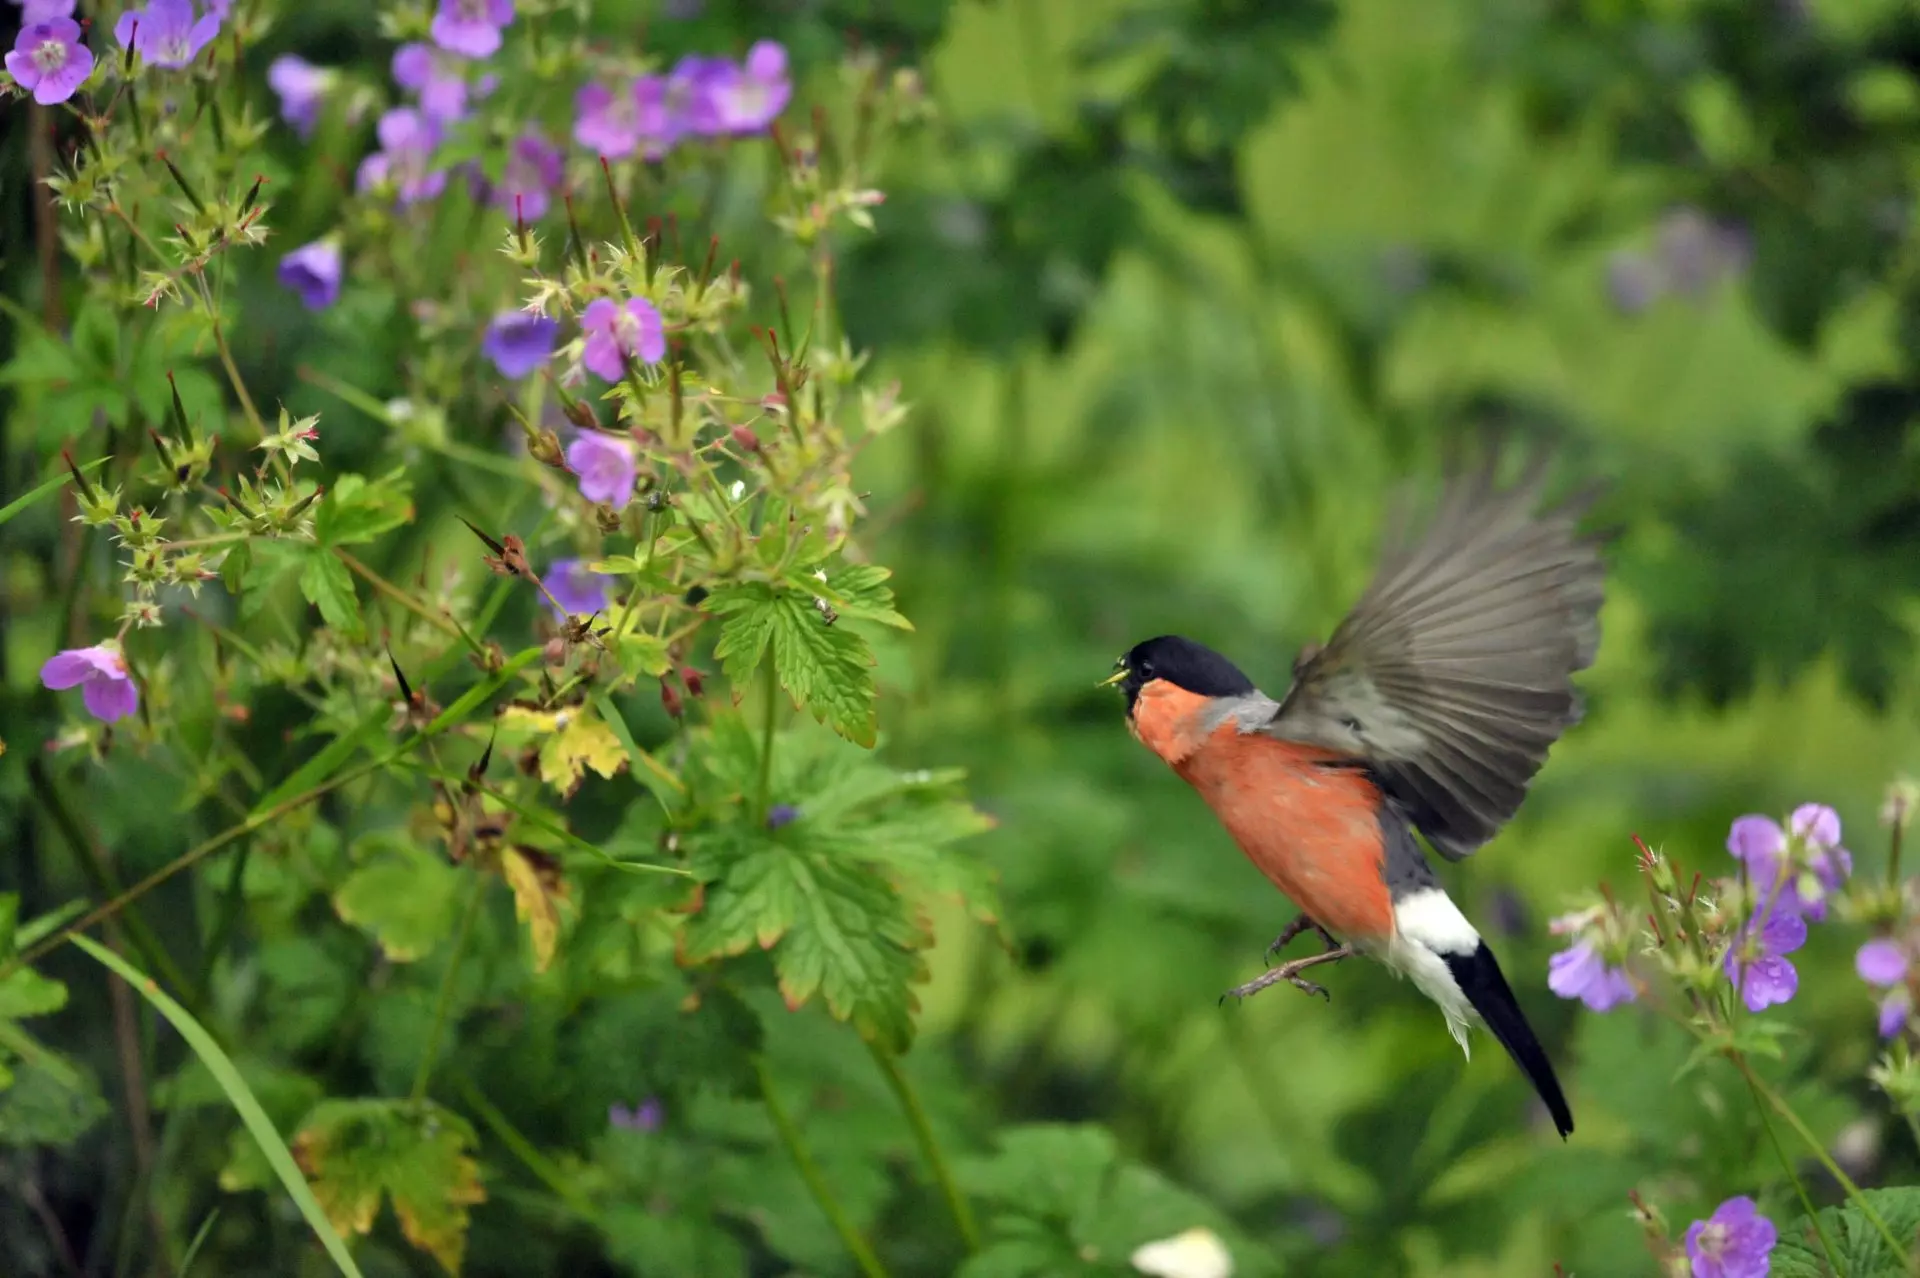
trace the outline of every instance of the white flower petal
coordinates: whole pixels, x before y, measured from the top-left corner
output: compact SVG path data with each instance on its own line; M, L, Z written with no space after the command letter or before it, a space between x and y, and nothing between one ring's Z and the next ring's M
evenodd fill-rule
M1172 1237L1144 1244L1132 1253L1130 1261L1136 1270L1153 1278L1231 1278L1233 1267L1231 1255L1216 1234L1204 1227L1196 1226Z

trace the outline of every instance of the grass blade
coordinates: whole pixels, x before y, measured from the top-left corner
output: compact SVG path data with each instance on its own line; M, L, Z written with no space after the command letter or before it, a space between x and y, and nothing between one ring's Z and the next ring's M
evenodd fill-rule
M17 515L71 482L71 475L61 474L46 481L0 509L0 525L4 525ZM80 471L89 472L107 464L112 458L100 458L80 466Z
M173 1025L215 1078L340 1272L350 1278L364 1278L339 1235L334 1230L281 1137L232 1062L200 1024L188 1012L124 959L82 934L70 936L71 942L121 977Z

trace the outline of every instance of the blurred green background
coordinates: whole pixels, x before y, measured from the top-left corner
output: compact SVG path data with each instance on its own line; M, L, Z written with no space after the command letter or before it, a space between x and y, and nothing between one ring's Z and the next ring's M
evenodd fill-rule
M1709 1072L1674 1081L1686 1047L1638 1010L1594 1017L1546 992L1547 920L1599 881L1634 894L1632 833L1716 873L1729 820L1817 799L1838 808L1863 871L1884 865L1876 808L1887 780L1920 769L1913 631L1920 580L1920 15L1897 0L959 0L724 3L672 5L647 28L669 53L777 35L805 74L826 77L847 31L921 66L940 115L888 172L878 234L845 264L846 323L917 410L859 472L913 632L884 652L881 721L895 763L962 766L1000 828L974 845L1001 873L1009 947L958 913L942 919L914 1069L940 1096L938 1124L960 1150L984 1151L997 1123L1082 1120L1110 1127L1123 1150L1211 1200L1298 1276L1614 1274L1648 1271L1625 1193L1638 1184L1685 1221L1778 1179L1738 1094ZM1514 825L1444 880L1489 936L1567 1083L1580 1130L1564 1147L1490 1038L1464 1063L1432 1007L1378 969L1347 963L1330 974L1331 1006L1282 990L1220 1008L1294 910L1241 857L1188 788L1127 736L1117 698L1092 686L1133 641L1174 630L1221 648L1276 694L1301 643L1324 638L1367 579L1383 505L1398 485L1436 486L1447 446L1493 426L1556 450L1562 484L1605 482L1598 518L1620 528L1587 721L1557 748ZM1872 1003L1850 970L1856 931L1816 928L1793 1013L1807 1030L1779 1069L1811 1122L1871 1184L1913 1179L1920 1154L1861 1077L1874 1051ZM318 6L289 17L275 38L321 63L385 58L363 13ZM328 403L292 382L281 335L305 330L262 271L246 365L302 412ZM477 1216L472 1272L539 1272L555 1260L486 1209ZM866 1181L851 1190L897 1239L945 1229L935 1204ZM25 295L30 265L8 251L9 291ZM940 1273L902 1243L897 1273ZM33 678L24 649L7 662L15 688ZM846 1271L827 1245L814 1270Z

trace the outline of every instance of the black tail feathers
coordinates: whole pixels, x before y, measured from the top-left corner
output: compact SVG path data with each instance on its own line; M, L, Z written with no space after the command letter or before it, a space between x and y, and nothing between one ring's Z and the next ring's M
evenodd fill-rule
M1548 1057L1529 1026L1493 954L1483 940L1470 955L1449 954L1443 956L1457 984L1499 1042L1530 1081L1550 1113L1560 1135L1565 1139L1574 1128L1572 1115Z

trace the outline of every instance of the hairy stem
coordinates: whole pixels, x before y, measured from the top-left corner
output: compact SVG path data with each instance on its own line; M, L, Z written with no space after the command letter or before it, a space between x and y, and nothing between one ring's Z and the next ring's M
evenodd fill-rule
M467 899L459 921L437 998L426 1042L411 1089L410 1098L417 1101L424 1099L437 1061L441 1043L449 1017L459 972L473 924L483 899L486 879L477 872L472 872Z
M978 1253L981 1244L980 1235L970 1204L955 1180L916 1091L900 1067L898 1060L888 1049L870 1041L866 1045L905 1112L921 1151L944 1197L970 1253Z
M1820 1141L1782 1097L1775 1092L1754 1073L1742 1055L1733 1052L1731 1058L1755 1092L1786 1120L1813 1153L1826 1171L1839 1183L1852 1202L1880 1235L1898 1261L1904 1272L1912 1267L1908 1250L1895 1236L1885 1221L1856 1184L1836 1163Z
M754 814L756 823L764 825L769 809L773 749L777 718L779 692L772 654L770 652L762 668L762 692L765 700L762 739Z
M1745 1066L1744 1057L1737 1060L1753 1094L1763 1129L1780 1164L1793 1185L1820 1243L1829 1268L1837 1278L1841 1278L1843 1272L1838 1264L1831 1240L1819 1219L1816 1208L1802 1180L1781 1143L1767 1111L1770 1107L1763 1096L1751 1072Z
M865 1239L854 1225L833 1193L803 1142L797 1129L777 1098L772 1076L763 1056L755 1055L754 1064L763 1100L778 1136L810 1192L860 1270L868 1278L888 1278L887 1272Z

